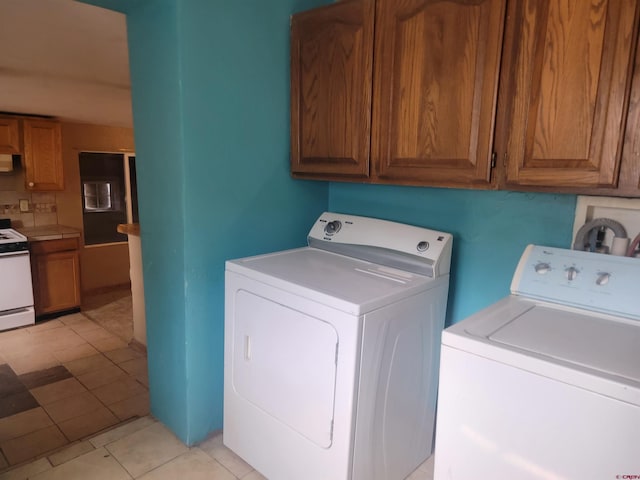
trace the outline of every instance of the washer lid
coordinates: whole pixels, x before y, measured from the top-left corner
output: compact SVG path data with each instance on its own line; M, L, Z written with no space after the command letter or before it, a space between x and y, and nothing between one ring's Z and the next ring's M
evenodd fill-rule
M619 376L640 383L640 325L626 323L596 316L591 316L544 306L536 306L500 328L488 337L492 340L507 345L612 375Z

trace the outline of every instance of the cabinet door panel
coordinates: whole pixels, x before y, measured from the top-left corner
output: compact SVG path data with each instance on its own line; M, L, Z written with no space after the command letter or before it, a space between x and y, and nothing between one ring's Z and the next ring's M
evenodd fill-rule
M35 257L34 283L36 308L37 315L78 307L80 303L80 288L79 255L77 251L59 252Z
M17 119L5 118L0 118L0 154L20 154L19 133L19 124Z
M59 123L45 120L25 120L23 124L24 134L24 145L25 179L28 190L60 190L64 189L61 143L61 127Z
M342 2L319 9L295 15L292 20L291 35L291 167L293 173L323 173L366 177L369 173L373 26L373 0Z
M616 184L623 131L623 119L631 69L632 39L637 6L636 0L524 0L510 3L506 45L514 46L504 59L506 105L510 112L505 126L507 169L507 181L512 184L550 186L611 186Z
M490 179L490 160L504 15L504 0L446 1L405 0L377 2L372 153L378 177L436 184L487 184Z

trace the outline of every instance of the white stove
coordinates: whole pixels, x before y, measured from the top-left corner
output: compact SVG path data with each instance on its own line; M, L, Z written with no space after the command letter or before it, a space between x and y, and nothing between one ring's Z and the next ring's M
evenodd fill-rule
M0 228L0 270L1 274L0 279L0 331L35 323L35 317L30 260L27 238L12 228Z

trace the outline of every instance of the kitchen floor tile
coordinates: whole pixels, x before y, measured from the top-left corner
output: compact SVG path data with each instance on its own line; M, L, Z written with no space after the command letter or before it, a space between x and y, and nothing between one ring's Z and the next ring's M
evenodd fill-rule
M68 420L59 422L58 426L70 441L74 441L99 432L118 423L119 419L114 416L106 407L101 406L97 409L75 417Z
M16 468L6 472L0 475L0 480L26 480L32 478L39 473L52 469L52 466L46 458L41 458L35 461Z
M143 357L138 358L119 363L119 367L124 370L132 376L143 375L147 373L147 358Z
M64 363L65 367L74 375L77 377L83 374L98 370L115 365L111 361L101 354L94 355Z
M83 392L54 402L43 407L52 419L57 423L59 423L73 418L96 410L103 406L98 399L89 392Z
M92 390L92 392L100 401L106 405L108 405L139 395L144 393L148 390L134 379L127 376L122 379L97 388Z
M89 372L78 376L78 380L87 388L91 390L99 387L128 377L128 375L121 369L113 364L102 369Z
M41 322L37 322L36 325L26 328L25 330L30 333L34 333L61 327L65 325L61 321L57 319Z
M47 405L68 397L76 395L86 391L86 389L77 379L72 377L58 382L30 390L31 393L41 405Z
M54 466L62 464L96 449L92 445L89 441L84 441L82 442L76 443L67 447L58 452L48 456L49 462Z
M87 453L54 468L29 478L32 480L82 480L86 479L97 480L130 480L131 476L126 471L104 448Z
M134 478L140 476L188 451L187 447L178 440L170 431L160 424L156 423L106 446L107 450L117 459Z
M79 335L84 338L87 342L91 342L96 341L100 339L113 337L113 335L105 329L99 326L95 329L85 330L80 332Z
M111 337L98 339L96 340L91 340L90 343L98 350L102 352L125 348L127 345L127 343L120 339L114 336Z
M99 353L92 345L87 342L71 347L68 347L60 350L52 351L53 356L57 358L61 363L65 363L70 362L74 360L83 358L99 354Z
M0 419L0 443L47 427L53 425L53 421L40 406L17 414Z
M188 480L236 480L236 477L219 463L199 449L195 448L181 455L161 466L140 477L140 480L174 480L185 476L185 472L188 472Z
M137 416L141 417L149 414L150 410L150 406L149 393L148 392L108 405L108 408L121 420L125 420Z
M224 466L237 477L241 478L251 472L253 468L223 444L222 432L218 432L199 444L198 447Z
M104 355L112 361L117 364L130 360L143 357L143 354L136 350L130 347L123 348L105 352Z
M64 324L68 326L71 326L77 323L81 323L87 320L86 316L84 315L80 312L71 314L58 318Z
M79 334L83 332L88 332L86 331L101 329L101 327L96 323L92 321L85 317L82 319L73 323L73 325L70 325L70 328Z
M58 382L65 379L71 378L72 374L62 365L58 365L47 369L41 370L19 375L18 379L24 384L27 389L32 389Z
M14 415L38 407L38 403L28 390L26 390L6 396L0 398L0 419Z
M9 359L8 363L16 374L20 375L34 371L46 369L54 366L59 365L59 361L48 352L41 350L41 351L16 358Z
M153 418L146 416L127 423L125 423L118 427L89 439L90 443L95 447L98 448L121 439L135 432L143 429L157 422Z
M262 475L258 472L254 470L247 475L243 477L242 476L242 480L267 480L267 478Z
M33 458L42 454L60 447L68 443L61 431L55 426L50 426L23 436L0 443L0 447L11 465L14 465L28 459Z

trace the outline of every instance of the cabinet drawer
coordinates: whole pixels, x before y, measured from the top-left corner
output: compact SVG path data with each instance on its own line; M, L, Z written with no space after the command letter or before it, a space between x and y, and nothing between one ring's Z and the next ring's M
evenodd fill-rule
M31 243L31 252L34 254L43 254L62 251L77 250L79 247L78 237L67 238L52 240L37 241Z

